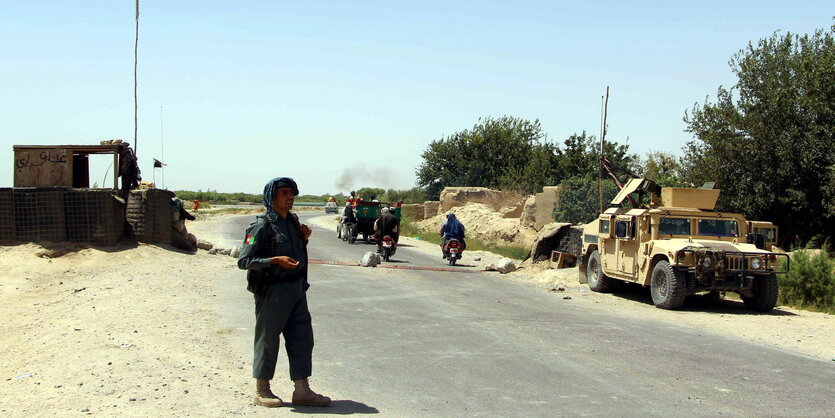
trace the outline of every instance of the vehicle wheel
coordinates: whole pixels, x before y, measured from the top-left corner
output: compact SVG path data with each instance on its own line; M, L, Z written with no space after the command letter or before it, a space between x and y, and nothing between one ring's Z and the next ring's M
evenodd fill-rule
M448 261L449 265L454 266L456 263L456 257L449 257Z
M686 283L686 279L684 273L674 268L666 260L662 260L657 263L653 269L651 279L651 294L654 305L659 308L671 310L680 308L682 305L687 294Z
M357 237L355 232L353 228L349 228L348 231L348 240L350 244L354 244L356 240Z
M761 312L770 312L776 306L778 295L778 280L775 274L771 274L766 276L757 277L754 283L754 297L741 297L746 307L751 310Z
M386 262L388 262L390 258L390 251L386 249L385 251L384 249L384 257L383 257Z
M616 280L605 275L602 271L599 252L596 250L591 253L588 263L588 283L589 287L592 291L604 293L612 292L616 288L618 284Z
M342 239L342 225L337 225L337 239Z

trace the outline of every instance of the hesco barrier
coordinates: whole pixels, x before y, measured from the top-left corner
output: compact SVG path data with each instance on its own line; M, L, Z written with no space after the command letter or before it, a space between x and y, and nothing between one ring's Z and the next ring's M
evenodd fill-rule
M126 222L126 203L117 196L117 191L98 189L76 189L61 187L40 187L36 188L0 188L0 245L13 245L19 243L33 242L37 243L80 242L101 246L114 246L124 234ZM144 191L132 191L127 209L130 231L137 240L144 242L166 244L170 243L171 227L171 199L175 194L166 190L153 189Z
M16 240L20 242L63 242L67 240L67 235L64 205L64 197L65 187L35 187L31 188L13 188L14 220L15 224Z
M0 188L0 245L11 245L17 242L15 227L15 214L13 202L13 189L9 188Z
M67 236L68 241L89 243L94 245L109 246L115 245L123 234L125 221L125 209L124 204L116 195L116 191L106 190L80 189L69 189L64 194L64 201Z
M131 190L127 204L127 221L131 233L137 241L147 243L170 244L172 221L171 199L175 196L173 192L159 189Z

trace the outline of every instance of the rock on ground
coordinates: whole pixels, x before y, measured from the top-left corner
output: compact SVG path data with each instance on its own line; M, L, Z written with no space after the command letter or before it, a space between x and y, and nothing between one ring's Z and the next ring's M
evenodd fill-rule
M197 246L199 249L210 250L214 247L212 243L202 239L198 239L196 247Z
M512 272L516 270L516 266L513 260L506 258L502 258L494 264L489 265L486 270L497 271L502 274L506 274Z
M381 261L380 255L375 252L366 252L363 257L361 261L361 267L376 267Z

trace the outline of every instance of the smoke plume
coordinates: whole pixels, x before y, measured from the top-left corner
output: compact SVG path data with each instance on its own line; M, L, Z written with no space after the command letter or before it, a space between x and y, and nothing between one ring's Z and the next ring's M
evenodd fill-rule
M381 166L370 168L358 164L352 167L343 169L335 183L336 188L340 191L345 192L362 187L378 187L386 189L394 188L397 180L393 171L389 166Z

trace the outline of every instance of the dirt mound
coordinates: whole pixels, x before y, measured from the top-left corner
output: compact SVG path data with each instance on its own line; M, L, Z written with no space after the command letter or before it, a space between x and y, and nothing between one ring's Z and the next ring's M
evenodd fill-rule
M481 187L447 187L440 193L440 213L445 213L454 207L458 207L463 206L469 203L480 203L488 206L491 210L498 211L509 207L516 208L525 197L523 193L512 191L502 191Z
M536 231L520 230L520 220L513 218L504 218L502 213L494 210L490 206L480 203L468 203L463 206L453 207L451 210L464 225L466 229L466 236L497 244L529 246ZM445 214L441 214L417 223L419 228L430 231L438 231L446 218Z

